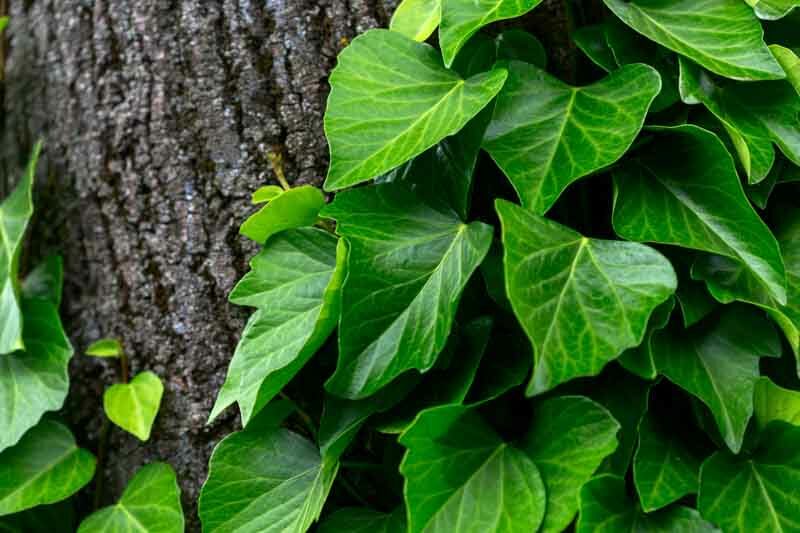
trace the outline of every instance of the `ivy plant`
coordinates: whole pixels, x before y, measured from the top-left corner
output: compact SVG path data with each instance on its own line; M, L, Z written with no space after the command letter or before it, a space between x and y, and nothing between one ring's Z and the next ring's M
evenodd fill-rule
M281 186L267 185L255 193L254 202L267 203L242 225L242 233L262 245L230 301L253 308L211 417L237 402L244 429L224 439L215 450L199 503L204 531L307 531L317 521L319 531L459 532L790 531L797 529L798 441L800 418L799 335L800 281L800 70L797 3L772 0L604 0L597 9L570 6L570 37L577 46L570 68L552 58L519 18L540 6L537 0L402 0L387 29L372 29L355 38L338 55L324 122L331 155L323 192L306 185L290 188L280 166L272 165Z

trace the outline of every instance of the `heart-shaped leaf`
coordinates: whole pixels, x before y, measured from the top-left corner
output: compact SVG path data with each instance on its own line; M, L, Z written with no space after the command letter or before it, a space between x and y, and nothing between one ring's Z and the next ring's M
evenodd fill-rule
M543 480L547 497L546 511L542 527L537 531L559 533L569 525L578 510L580 489L589 480L605 458L615 451L618 444L616 436L620 426L605 408L587 398L575 396L562 396L547 399L535 405L533 423L520 446L536 464Z
M544 214L556 201L569 184L617 161L630 146L641 128L650 105L662 86L658 73L647 65L631 65L623 67L597 83L586 87L570 87L532 65L520 62L509 62L507 66L509 74L506 84L498 96L493 117L485 136L484 146L512 183L523 205L539 214Z
M545 489L536 465L523 451L505 443L475 411L459 405L437 407L423 411L409 429L401 435L400 442L408 449L399 468L406 480L404 493L409 521L409 533L451 533L456 531L489 533L515 531L536 531L543 519L545 508Z
M782 70L770 53L763 39L763 31L752 10L742 0L604 0L605 4L624 22L633 29L660 44L691 59L713 72L729 78L745 80L779 79L785 76Z
M442 0L441 24L439 31L439 40L446 66L451 65L459 51L476 32L482 27L496 21L518 17L535 8L543 0Z
M337 239L324 231L310 228L287 231L274 237L250 263L251 269L232 291L230 299L234 304L252 306L258 309L249 319L229 367L227 376L210 415L211 421L233 402L238 403L243 425L247 425L252 417L281 390L321 346L336 326L338 318L341 294L340 289L345 273L346 249L343 244L337 245Z
M148 370L139 374L129 383L122 383L113 385L106 390L103 399L105 413L112 422L126 431L134 435L142 441L147 441L150 436L151 429L159 408L163 392L163 386L157 375Z
M753 391L759 376L759 359L763 356L779 356L781 350L780 341L774 329L765 317L742 306L733 306L724 310L718 319L709 324L702 323L688 331L674 328L669 328L655 334L651 346L656 364L661 374L702 401L710 409L727 446L736 453L740 450L748 422L753 412Z
M398 33L386 30L371 30L358 37L340 54L337 67L330 76L331 91L324 122L331 153L331 162L325 185L325 190L337 190L372 179L387 172L438 143L444 138L457 132L492 100L504 84L507 73L501 68L463 80L454 72L444 68L437 52L430 46L416 42ZM393 118L387 120L386 107L391 106Z
M418 42L422 42L428 39L439 25L441 18L441 0L402 0L393 14L390 25L391 30L402 34Z
M534 372L527 390L528 394L540 394L575 377L594 375L625 350L641 343L650 315L657 306L667 300L677 286L676 276L668 260L651 248L635 243L589 239L567 228L508 202L497 200L497 210L502 223L507 291L516 315L532 342L536 351Z
M773 422L764 430L759 447L751 454L744 456L735 456L727 451L718 451L702 465L698 506L704 517L716 523L726 532L744 533L754 531L785 532L798 530L797 511L800 506L800 494L796 489L800 481L800 454L796 453L800 446L800 427L790 425L783 422Z
M363 398L370 395L410 368L424 372L432 368L446 341L452 325L461 291L488 251L492 238L492 228L479 222L464 224L453 211L441 211L427 205L400 183L361 188L341 193L323 210L322 215L337 220L337 233L347 239L350 248L347 280L344 285L339 333L339 360L335 374L326 382L326 388L334 394L351 399Z
M91 453L78 447L70 431L62 424L49 420L44 420L27 432L16 445L3 451L0 455L0 516L18 512L40 505L53 503L64 499L75 493L92 479L95 469L95 458Z
M658 128L658 147L663 143L671 148L666 151L653 147L614 172L615 194L613 224L616 233L626 239L671 244L727 256L742 261L777 300L786 302L786 275L778 244L768 228L758 216L746 198L731 158L721 141L713 134L696 126L687 125L670 128Z
M283 192L275 196L263 207L256 213L250 216L239 229L241 234L259 243L264 243L273 235L282 231L298 227L311 226L316 222L319 212L325 204L325 198L321 191L315 187L308 185L304 185Z
M102 509L92 514L81 523L77 533L133 532L150 533L182 533L184 529L184 518L180 498L180 491L174 471L169 465L162 463L154 463L141 468L130 481L117 504Z
M27 168L20 181L10 195L0 203L0 356L24 348L23 337L23 321L18 299L19 287L18 275L19 259L23 240L30 218L33 213L32 190L36 167L41 148L41 142L35 146Z

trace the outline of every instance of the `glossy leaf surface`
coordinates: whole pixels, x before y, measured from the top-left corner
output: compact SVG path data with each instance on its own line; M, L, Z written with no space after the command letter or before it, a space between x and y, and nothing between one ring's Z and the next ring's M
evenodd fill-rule
M318 213L325 204L325 198L320 189L309 185L303 185L283 192L270 199L267 204L256 213L250 216L241 226L240 233L257 242L264 243L273 235L285 230L313 225L317 220Z
M423 42L429 38L439 25L441 18L441 0L402 0L395 10L390 23L390 29L416 41Z

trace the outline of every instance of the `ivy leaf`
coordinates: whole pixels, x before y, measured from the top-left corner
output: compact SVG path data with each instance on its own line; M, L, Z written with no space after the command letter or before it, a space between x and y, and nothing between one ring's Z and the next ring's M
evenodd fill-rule
M267 185L261 187L252 193L251 198L251 203L255 205L268 202L283 194L285 191L282 187L275 185Z
M652 512L679 500L687 495L696 493L698 489L700 468L702 461L683 439L681 434L676 432L671 428L664 427L660 419L648 413L642 420L639 426L639 441L633 464L633 476L637 492L643 508L647 512Z
M41 143L36 143L30 161L20 181L10 195L0 203L0 356L19 350L24 349L23 334L23 321L18 298L19 259L26 230L33 212L32 189L36 167L41 148Z
M243 426L247 425L252 417L277 394L306 363L327 338L335 327L339 312L341 284L345 274L346 247L342 244L337 246L337 239L324 231L311 228L303 228L284 232L269 240L263 249L250 263L251 269L232 291L230 299L234 304L252 306L258 308L248 321L229 367L227 376L210 415L211 421L233 402L238 402Z
M561 396L547 399L534 405L534 419L531 427L520 446L536 464L543 480L547 497L546 512L540 532L561 532L569 525L578 510L580 489L589 480L605 458L614 452L618 444L616 436L620 426L605 408L587 398L576 396Z
M317 220L318 213L325 204L325 198L322 192L314 186L304 185L283 192L275 196L263 207L256 213L250 216L239 229L241 234L259 243L264 243L273 235L285 230L313 225Z
M244 430L230 435L221 441L214 450L209 465L209 476L202 489L199 500L199 514L204 532L257 531L264 533L304 533L319 516L338 469L338 457L322 456L315 445L294 432L269 424L259 423L259 419L270 412L264 410L256 421Z
M342 192L323 210L322 215L337 220L337 231L350 245L348 276L343 289L342 308L339 330L339 361L335 374L326 382L326 389L334 394L351 399L359 399L370 395L407 370L414 369L425 372L432 367L444 346L451 328L461 291L486 254L492 241L492 227L478 222L463 224L454 212L437 210L423 203L411 192L399 184L388 184Z
M77 533L103 533L109 531L130 531L160 533L182 533L184 529L184 518L180 500L180 491L174 471L169 465L162 463L154 463L141 468L130 481L117 504L102 509L92 514L81 523Z
M63 283L63 262L61 257L57 255L50 255L35 267L25 278L22 283L21 291L24 298L34 299L35 298L48 300L60 307Z
M596 24L581 27L574 31L572 35L573 40L579 49L596 65L607 72L611 72L617 70L620 66L617 62L613 52L607 41L606 37L605 24Z
M482 26L498 21L518 17L530 11L540 4L542 0L442 0L442 15L439 33L439 39L445 64L449 67L462 47Z
M0 517L0 531L7 533L75 533L75 512L70 499L53 504L34 507L23 512Z
M402 0L395 10L390 23L390 29L416 41L422 42L428 39L439 25L441 18L441 0Z
M651 149L614 172L615 193L613 224L616 233L625 239L671 244L727 256L742 261L776 299L786 302L786 274L777 242L746 198L731 158L721 141L713 134L696 126L686 125L659 129L659 145L669 146L669 150Z
M94 357L107 358L119 358L123 353L123 348L119 340L115 339L101 339L94 342L86 349L86 355Z
M143 441L149 440L152 425L158 412L163 392L163 386L157 375L150 371L146 371L139 374L129 383L121 383L113 385L106 390L103 397L104 410L109 419L116 425Z
M797 510L800 506L800 496L796 489L800 481L800 455L796 452L800 446L800 428L781 422L772 422L761 436L761 443L751 455L738 457L725 450L717 452L702 465L698 506L703 516L715 522L726 532L741 532L760 531L781 532L797 530Z
M799 0L744 0L753 7L756 14L760 19L769 20L776 20L782 18L791 12L795 8L800 6Z
M484 147L511 181L524 206L543 215L556 201L569 184L617 161L628 149L641 128L650 105L662 86L658 73L647 65L631 65L623 67L597 83L586 87L570 87L541 70L527 63L511 62L507 64L509 75L505 86L498 96L493 117L485 136Z
M769 48L785 72L787 77L787 81L793 86L796 92L800 95L800 59L793 50L779 45L770 45Z
M588 482L581 491L580 504L580 514L575 533L672 533L676 532L689 533L719 533L718 529L704 520L696 510L681 506L674 506L649 514L644 513L635 502L630 500L626 494L625 481L620 477L608 475L601 475Z
M781 350L780 341L774 329L764 316L744 307L732 306L722 311L718 319L709 324L702 324L688 330L672 328L659 332L655 335L651 346L659 372L674 383L699 399L711 410L727 446L736 453L740 450L747 425L753 411L753 391L759 376L759 360L761 356L779 356Z
M774 421L782 421L800 427L800 392L784 388L774 384L768 377L762 377L756 382L754 396L754 417L758 427L763 430L769 424Z
M800 99L796 90L786 81L776 81L745 84L721 81L688 61L680 60L680 91L682 100L689 104L701 103L719 119L730 137L751 184L758 183L767 176L775 160L774 142L794 164L800 164L800 124L797 117L800 112Z
M70 431L62 424L49 420L44 420L26 433L16 445L0 453L0 470L3 474L0 478L0 516L18 512L40 505L57 502L71 496L90 481L95 472L95 458L91 453L78 447Z
M547 53L540 41L533 35L525 31L517 29L510 29L504 31L497 36L495 40L497 56L497 60L513 60L520 61L531 64L542 69L546 68L547 62Z
M589 239L565 227L534 214L506 201L498 200L496 206L502 223L507 291L515 312L535 348L535 369L527 390L530 395L542 393L575 377L594 375L625 350L641 343L650 315L657 306L667 300L677 286L676 276L668 260L651 248L635 243Z
M365 508L343 508L333 513L321 523L318 529L318 533L407 533L405 510L401 507L390 514L380 512Z
M473 409L459 405L437 407L423 411L409 429L401 435L399 442L408 449L399 468L405 479L405 497L409 522L409 533L426 532L426 533L462 531L489 533L521 530L536 531L543 519L545 507L545 489L536 465L524 452L504 442Z
M338 64L329 78L331 89L324 121L331 152L331 161L325 185L326 190L337 190L369 180L387 172L462 129L464 125L491 101L504 84L507 73L501 68L463 80L455 73L442 67L439 55L432 47L414 41L396 32L375 29L360 35L339 55ZM391 116L387 115L387 106L391 108Z
M713 72L725 77L742 80L780 79L786 76L770 53L763 39L763 30L750 8L739 0L675 0L667 2L655 2L644 0L604 0L605 4L628 26L663 46L689 58Z
M629 349L622 353L618 361L625 369L647 380L654 380L657 376L657 370L653 357L651 347L651 340L655 331L665 328L669 322L670 317L675 305L675 298L670 298L656 308L650 318L644 338L640 345Z
M35 426L45 412L61 409L69 389L68 365L74 351L65 335L55 304L43 299L23 299L22 310L25 317L24 338L26 349L0 357L0 428L0 451L14 444L31 428Z
M766 291L741 263L719 256L702 256L697 258L692 270L692 276L705 281L713 296L722 303L730 303L737 300L755 305L765 310L782 329L799 362L800 360L800 210L790 210L786 209L777 230L777 236L785 262L787 274L787 305L782 305ZM798 372L800 375L800 362L798 363Z

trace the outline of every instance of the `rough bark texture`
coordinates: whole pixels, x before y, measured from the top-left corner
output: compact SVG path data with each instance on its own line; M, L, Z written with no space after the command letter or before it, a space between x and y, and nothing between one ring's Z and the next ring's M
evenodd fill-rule
M245 319L245 312L227 304L227 295L255 249L238 236L237 227L248 212L248 195L256 186L274 180L267 155L278 152L283 156L287 176L296 182L320 182L328 160L322 125L328 75L338 53L353 36L373 26L386 26L396 0L12 0L3 133L6 169L19 164L35 137L47 139L37 198L40 209L34 231L38 250L58 249L65 257L67 282L63 312L67 328L78 352L96 338L114 336L123 340L135 372L150 368L165 380L165 398L150 441L144 444L118 430L113 431L104 470L103 503L116 499L135 470L149 461L166 460L178 471L190 531L198 530L195 503L213 446L237 425L232 412L209 427L205 422ZM85 445L95 450L102 419L101 395L115 374L112 364L76 355L71 370L73 389L64 412ZM536 27L552 30L544 43L565 50L566 32L558 1L539 6Z

